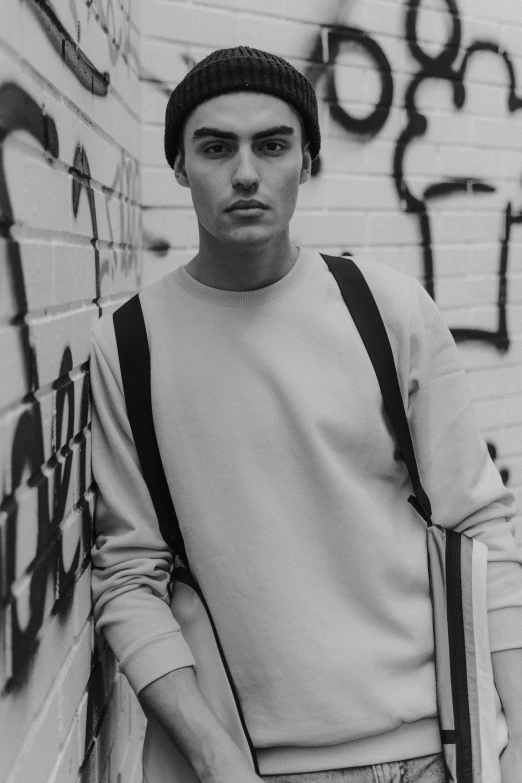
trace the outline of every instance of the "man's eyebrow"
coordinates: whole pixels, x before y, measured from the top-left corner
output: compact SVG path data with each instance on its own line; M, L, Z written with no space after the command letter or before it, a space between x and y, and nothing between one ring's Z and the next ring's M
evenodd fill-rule
M238 138L237 133L222 130L218 128L207 127L205 126L195 130L192 136L192 140L196 140L208 137L237 140ZM263 130L253 134L252 138L256 140L278 135L284 135L288 136L296 134L294 128L286 125L278 125Z
M257 140L263 138L273 136L284 135L288 136L296 134L293 127L285 125L279 125L258 132L253 135L253 139Z
M237 139L237 134L230 132L221 130L217 128L207 127L202 127L197 129L196 129L192 136L192 139L195 140L202 138L209 137L213 137L227 139Z

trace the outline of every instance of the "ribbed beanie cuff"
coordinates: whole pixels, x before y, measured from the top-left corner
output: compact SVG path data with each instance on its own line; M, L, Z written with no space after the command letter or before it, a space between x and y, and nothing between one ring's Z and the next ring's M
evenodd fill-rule
M229 92L242 91L264 92L280 98L294 107L301 114L313 160L319 153L321 143L316 93L310 81L288 62L279 56L249 47L242 46L233 48L217 50L202 60L190 71L173 91L167 104L165 126L165 154L169 165L173 167L184 122L193 109L210 98Z

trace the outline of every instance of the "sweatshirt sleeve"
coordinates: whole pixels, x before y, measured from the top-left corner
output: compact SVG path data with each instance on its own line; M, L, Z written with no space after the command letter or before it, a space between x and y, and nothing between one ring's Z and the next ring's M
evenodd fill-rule
M516 510L513 494L504 486L477 425L466 375L456 344L436 305L421 285L414 281L411 339L409 404L408 413L421 476L431 501L434 523L478 539L488 546L488 613L491 651L522 647L522 558L515 542L515 528L512 519Z
M142 475L125 407L112 317L104 316L96 326L93 335L90 371L92 403L92 469L97 488L94 526L95 542L92 551L92 588L95 629L104 635L135 692L139 693L149 683L178 668L194 665L194 659L170 610L168 588L172 556L161 535L151 499Z

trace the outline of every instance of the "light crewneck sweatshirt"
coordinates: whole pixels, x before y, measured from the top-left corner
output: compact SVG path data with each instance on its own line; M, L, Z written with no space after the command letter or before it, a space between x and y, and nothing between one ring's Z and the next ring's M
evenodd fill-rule
M398 455L373 368L332 274L318 253L302 249L292 269L278 282L254 291L224 291L200 284L182 266L140 293L151 351L153 411L159 446L192 569L209 604L238 692L263 774L293 773L389 762L440 751L435 691L432 622L427 565L425 524L407 501L411 489L406 468ZM477 428L457 348L433 301L417 281L376 262L359 263L373 292L389 334L423 483L431 500L435 523L476 537L488 545L488 606L491 650L522 647L522 562L514 541L514 500L499 477ZM103 632L136 692L170 671L193 664L193 657L168 606L167 585L172 558L163 540L140 469L125 410L112 317L104 316L95 327L91 368L93 411L93 469L98 488L93 555L93 589L96 629Z

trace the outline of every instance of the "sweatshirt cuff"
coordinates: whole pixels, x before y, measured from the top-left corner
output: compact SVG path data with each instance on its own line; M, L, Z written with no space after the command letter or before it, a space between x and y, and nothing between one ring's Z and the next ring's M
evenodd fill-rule
M180 631L172 631L153 638L132 651L119 662L120 669L127 678L131 686L137 695L147 685L174 670L185 667L195 666L195 661L189 647Z
M491 652L507 649L522 648L522 607L506 607L508 608L497 609L489 611L488 617L490 648Z

